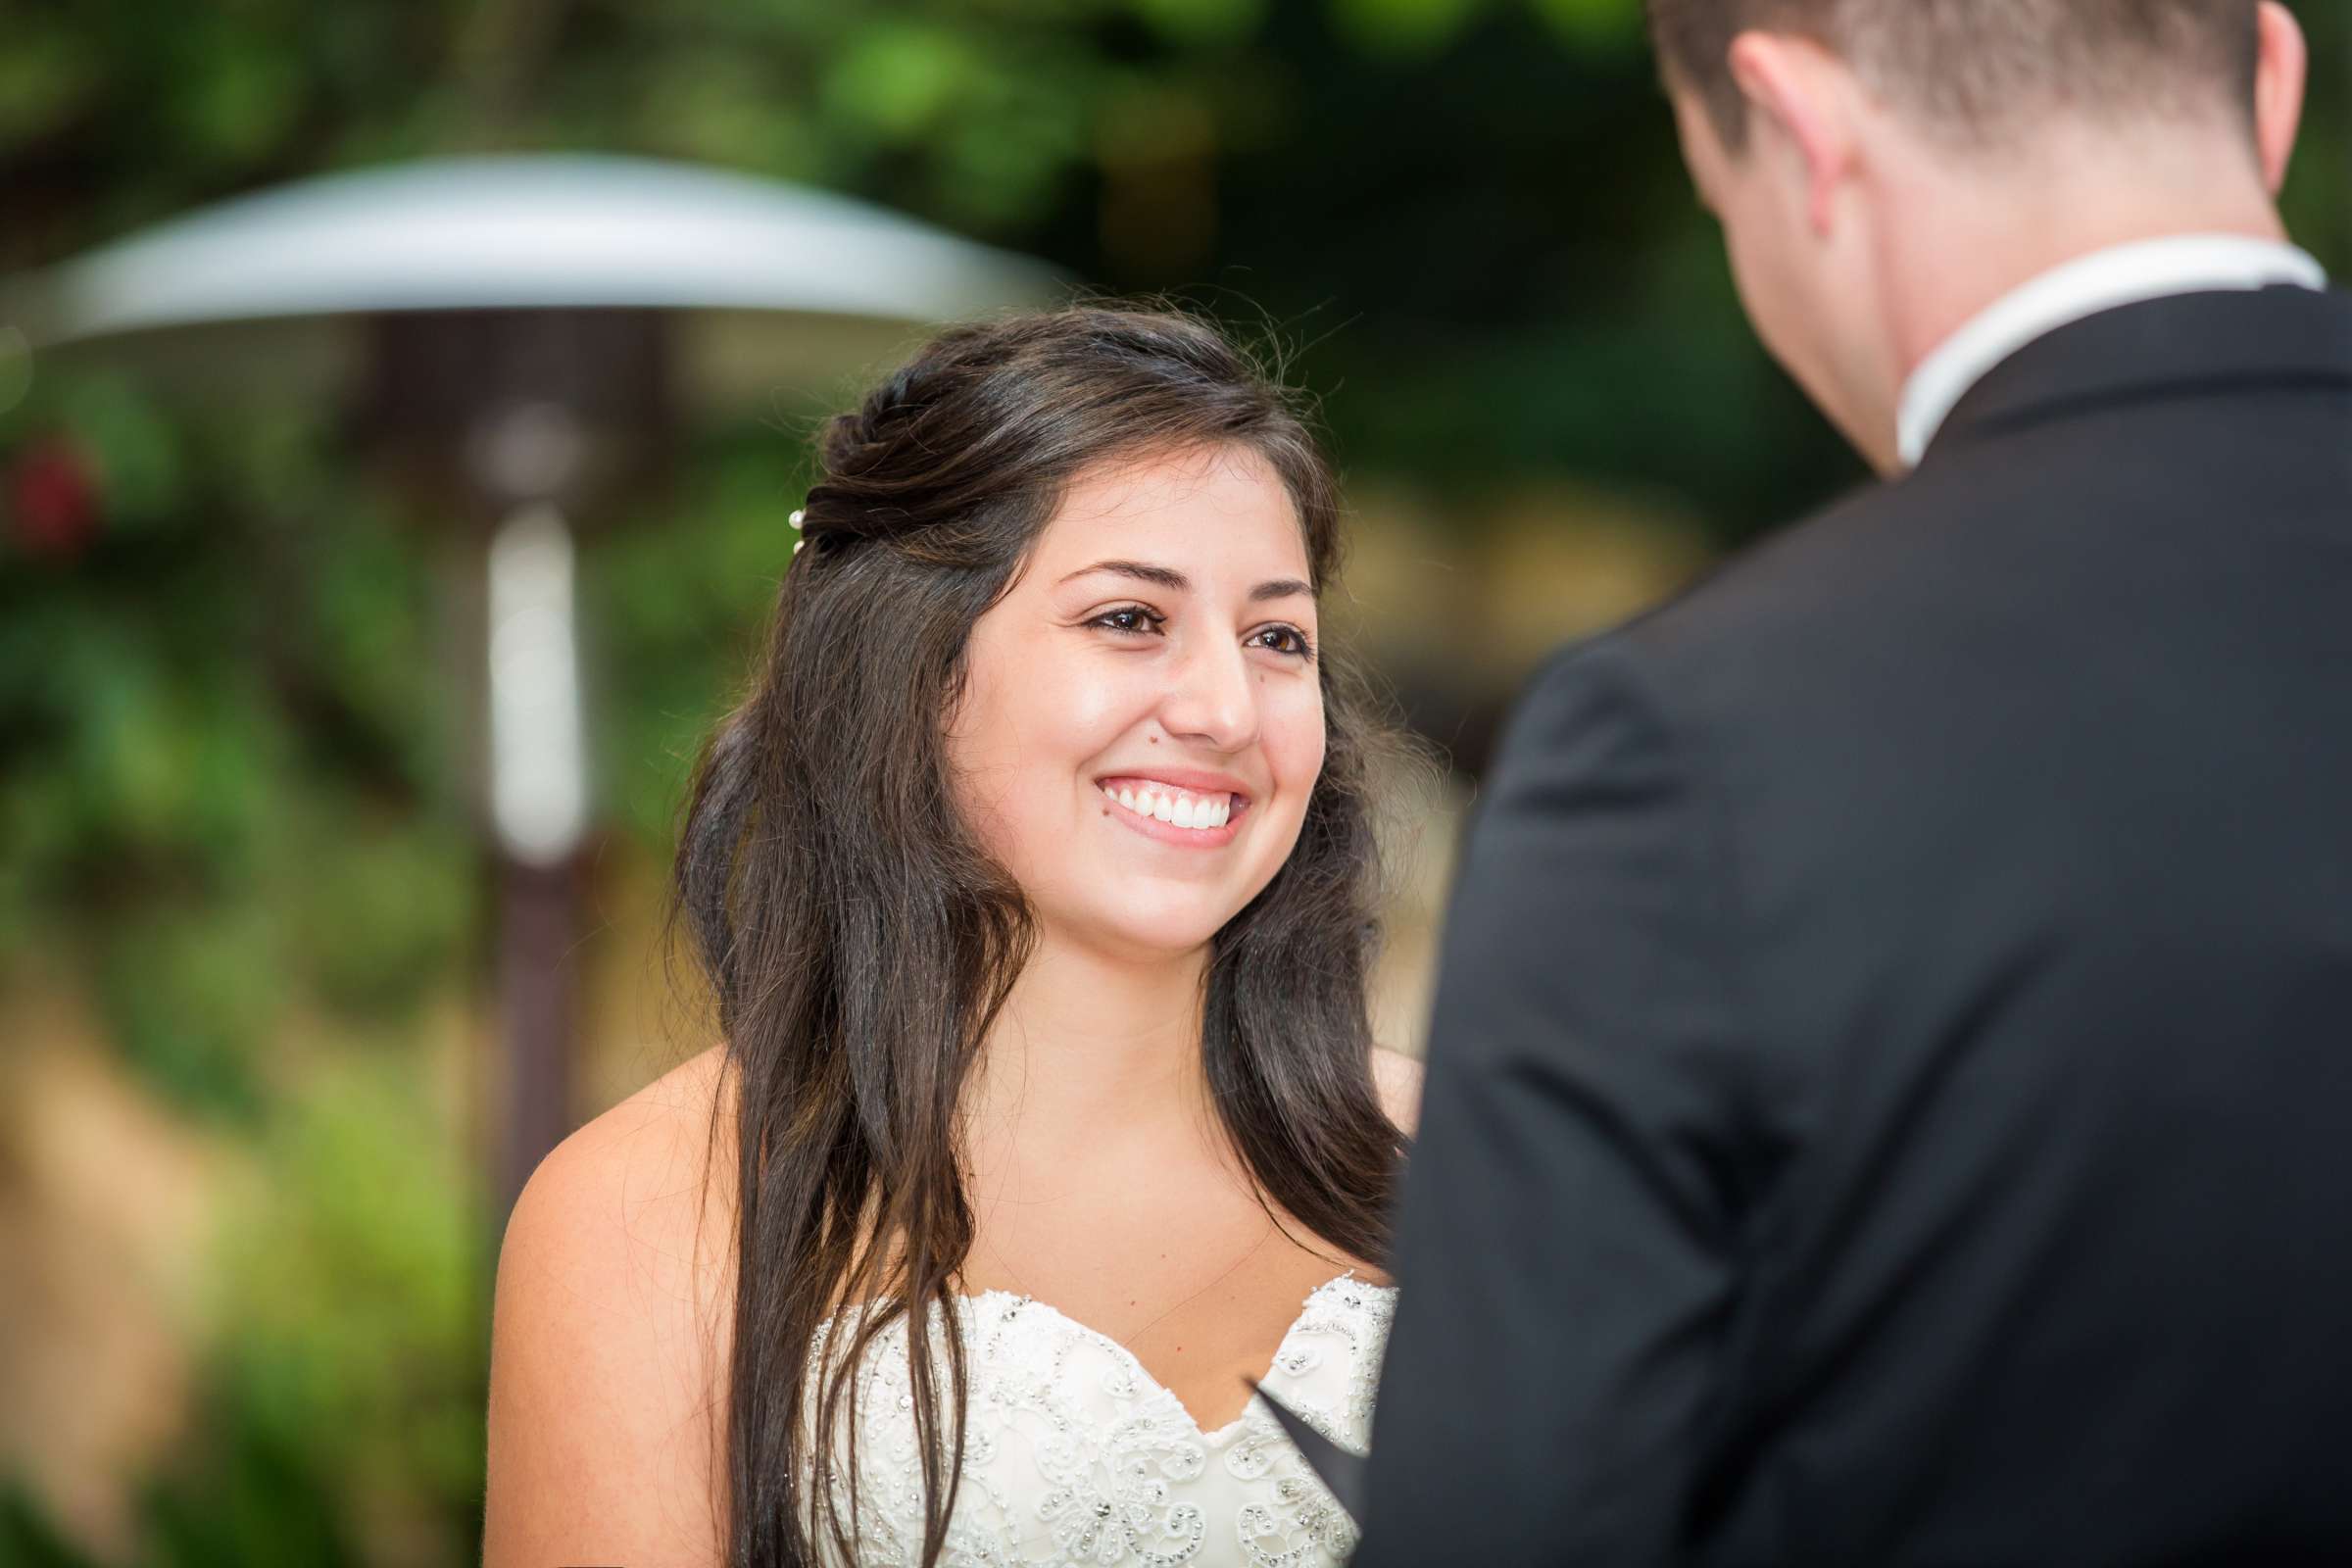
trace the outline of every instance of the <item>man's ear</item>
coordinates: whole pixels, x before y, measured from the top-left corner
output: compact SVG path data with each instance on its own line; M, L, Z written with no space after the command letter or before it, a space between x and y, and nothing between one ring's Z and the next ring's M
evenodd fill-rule
M2257 147L2264 182L2273 198L2280 192L2297 137L2304 103L2309 64L2307 42L2298 22L2278 0L2264 0L2259 9L2259 44L2255 87L2255 122Z
M1769 142L1777 133L1802 163L1808 221L1817 237L1827 238L1831 229L1837 186L1856 169L1860 147L1851 112L1855 83L1845 64L1812 39L1751 30L1736 37L1727 56L1731 73L1749 102L1752 133L1757 141Z

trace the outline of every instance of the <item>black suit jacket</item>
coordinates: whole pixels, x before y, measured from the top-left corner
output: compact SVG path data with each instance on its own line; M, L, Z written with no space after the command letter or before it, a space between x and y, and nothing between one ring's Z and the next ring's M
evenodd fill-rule
M1421 1129L1402 1200L1398 1308L1375 1416L1361 1568L1438 1565L2352 1562L2352 298L2279 288L2181 296L2104 312L2029 344L1972 388L1916 470L1745 555L1671 606L1553 659L1521 702L1475 821L1444 950Z

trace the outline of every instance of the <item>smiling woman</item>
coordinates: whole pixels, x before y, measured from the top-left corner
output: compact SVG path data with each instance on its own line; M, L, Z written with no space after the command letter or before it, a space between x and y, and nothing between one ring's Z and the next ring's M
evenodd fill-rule
M1134 956L1204 949L1219 928L1267 884L1295 845L1326 753L1325 711L1312 640L1316 610L1299 516L1278 472L1251 449L1223 446L1160 453L1100 466L1072 484L1009 591L973 628L963 696L951 724L951 754L968 812L989 854L1019 881L1046 936Z
M1395 1294L1382 1271L1418 1072L1371 1044L1365 1011L1376 880L1366 761L1382 742L1319 636L1317 609L1340 551L1331 474L1287 396L1209 326L1167 314L1086 308L951 330L827 429L761 672L700 766L677 867L678 899L716 995L722 1042L557 1150L515 1207L500 1268L492 1390L488 1566L549 1561L1326 1563L1345 1558L1353 1531L1242 1383L1247 1374L1360 1447Z

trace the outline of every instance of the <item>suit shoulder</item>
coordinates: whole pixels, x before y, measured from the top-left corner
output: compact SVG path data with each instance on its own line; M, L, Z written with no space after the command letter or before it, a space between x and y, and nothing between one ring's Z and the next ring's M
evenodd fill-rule
M1787 616L1817 611L1856 579L1902 568L1902 555L1911 542L1900 537L1900 524L1907 508L1901 487L1873 485L1774 532L1726 558L1678 595L1626 623L1629 639L1642 650L1668 655L1685 645L1709 643L1720 627L1736 627L1752 634Z
M2002 551L1984 548L1995 533L2013 529L2034 494L2032 482L2011 476L2009 491L1974 476L1944 472L1869 485L1730 556L1672 599L1626 622L1610 635L1622 657L1665 696L1700 695L1729 684L1750 698L1775 684L1774 677L1817 678L1825 661L1852 660L1929 635L1944 613L1965 602L1968 583L1992 569Z

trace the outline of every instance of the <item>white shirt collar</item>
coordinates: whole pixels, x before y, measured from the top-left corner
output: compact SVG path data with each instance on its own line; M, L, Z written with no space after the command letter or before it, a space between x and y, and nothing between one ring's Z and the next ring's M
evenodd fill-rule
M2240 235L2188 234L2130 243L2084 255L2042 273L2001 297L1943 341L1918 366L1905 384L1898 412L1898 450L1905 467L1916 465L1953 408L1984 374L2026 344L2064 325L2111 308L2175 294L2229 289L2256 289L2280 282L2324 290L2328 279L2316 259L2291 245Z

